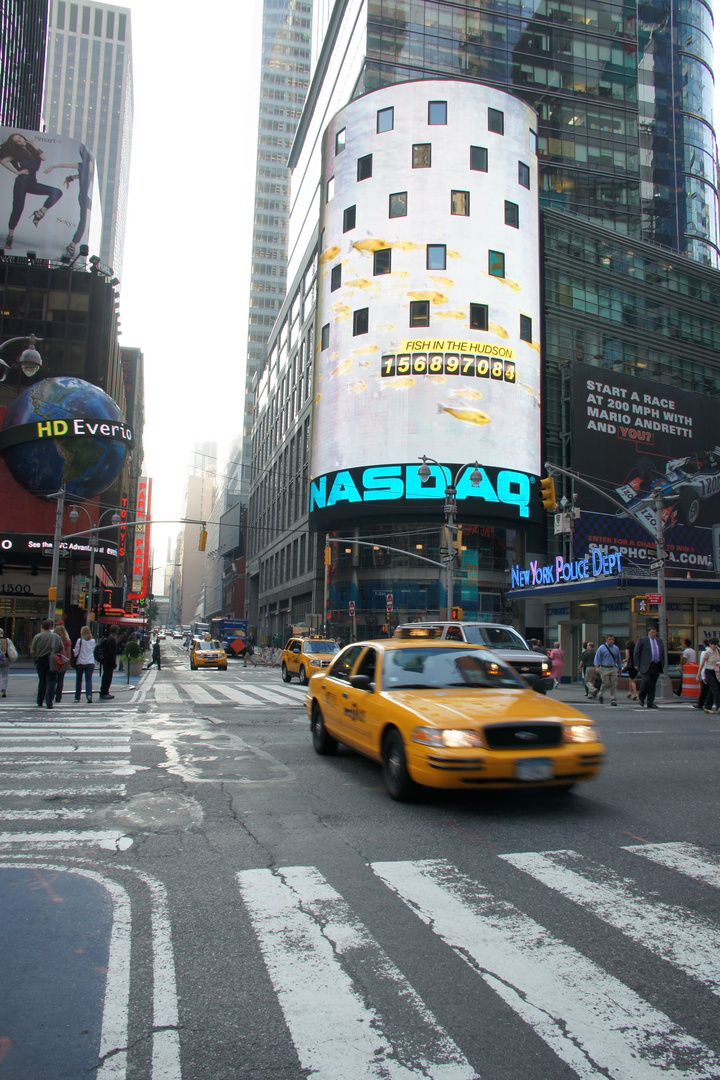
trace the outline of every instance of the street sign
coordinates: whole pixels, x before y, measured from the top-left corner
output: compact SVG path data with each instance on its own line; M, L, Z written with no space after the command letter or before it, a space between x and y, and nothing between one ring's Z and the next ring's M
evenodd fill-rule
M354 617L355 613L355 602L353 601L349 601L348 605L349 615Z
M646 599L649 605L650 604L658 605L662 603L662 595L657 593L646 594Z
M393 610L393 594L388 593L386 597L386 607L387 613L391 613Z

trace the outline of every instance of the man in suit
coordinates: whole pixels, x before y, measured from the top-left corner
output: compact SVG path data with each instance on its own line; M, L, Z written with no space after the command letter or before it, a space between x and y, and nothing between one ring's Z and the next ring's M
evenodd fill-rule
M651 628L647 635L639 638L634 651L634 662L641 675L641 684L639 694L640 707L658 708L654 701L657 681L664 668L666 659L664 642L657 637L657 628Z

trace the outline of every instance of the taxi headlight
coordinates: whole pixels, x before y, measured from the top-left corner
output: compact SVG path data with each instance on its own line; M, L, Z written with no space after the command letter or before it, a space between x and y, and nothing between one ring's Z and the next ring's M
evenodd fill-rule
M599 735L595 726L579 722L572 724L566 724L563 729L564 741L570 743L589 743L599 741Z
M474 730L456 729L441 729L426 727L416 727L412 733L412 741L435 747L478 747L483 745L480 736Z

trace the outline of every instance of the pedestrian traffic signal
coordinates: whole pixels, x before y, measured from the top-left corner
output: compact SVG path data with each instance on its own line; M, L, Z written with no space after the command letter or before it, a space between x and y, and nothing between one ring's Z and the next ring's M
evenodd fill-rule
M645 596L632 597L632 611L637 613L644 614L648 613L648 602Z
M555 511L557 504L554 477L546 477L540 480L540 491L543 508L549 511Z
M463 618L463 609L458 607L451 607L451 619L455 621L461 621Z

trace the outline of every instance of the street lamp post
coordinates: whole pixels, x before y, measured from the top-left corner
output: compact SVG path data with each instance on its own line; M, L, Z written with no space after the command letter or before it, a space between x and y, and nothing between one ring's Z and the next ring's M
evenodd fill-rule
M62 536L62 525L65 496L65 487L53 495L57 500L51 571L50 586L48 592L48 619L55 620L57 597L57 589L59 573L59 559L60 543Z
M450 483L451 472L441 465L434 459L421 455L422 464L418 469L418 475L424 484L430 477L433 472L427 462L431 462L441 470L446 479L444 511L447 525L447 551L443 559L445 563L446 591L446 612L449 619L453 600L454 577L453 572L454 555L455 523L457 487L459 479L464 470L473 465L473 471L469 477L473 487L478 487L482 478L479 465L477 461L466 463L457 470L454 480Z
M74 523L79 519L78 509L82 509L87 516L91 527L89 539L90 545L90 557L88 603L85 620L86 625L90 625L93 607L94 589L94 574L95 560L98 538L98 530L102 520L110 511L114 510L111 520L113 525L119 525L122 520L121 514L117 508L111 508L100 514L96 523L93 522L88 510L83 506L73 505L68 515L70 520Z

